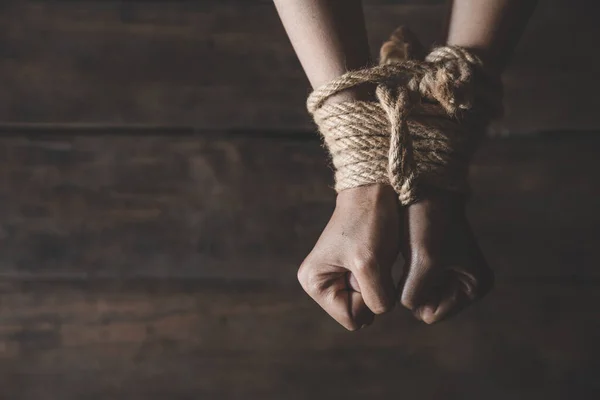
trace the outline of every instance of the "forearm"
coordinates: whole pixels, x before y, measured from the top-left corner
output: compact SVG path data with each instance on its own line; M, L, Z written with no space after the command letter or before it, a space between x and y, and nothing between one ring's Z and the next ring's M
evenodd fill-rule
M537 4L537 0L454 0L450 21L448 39L448 44L465 47L477 51L490 66L500 72L506 67L531 15Z
M362 8L360 0L274 0L276 8L302 66L311 84L315 88L325 84L348 71L363 68L369 64L369 50ZM345 91L331 100L337 101L362 100L369 98L369 91L367 87Z

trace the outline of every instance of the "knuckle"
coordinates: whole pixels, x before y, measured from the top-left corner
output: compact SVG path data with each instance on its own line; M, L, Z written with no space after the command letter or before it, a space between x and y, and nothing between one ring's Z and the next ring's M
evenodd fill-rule
M419 305L418 300L426 286L426 281L429 281L432 277L432 269L435 268L436 262L434 259L427 254L419 254L413 256L410 261L408 269L405 273L404 285L400 299L400 303L409 310L415 311Z
M416 307L416 303L414 294L410 293L403 293L400 300L401 304L405 307L410 310L414 310Z
M373 253L368 251L364 251L354 255L353 260L353 264L356 271L358 273L368 272L377 267L377 261Z
M302 263L297 272L297 278L301 285L304 286L308 279L308 264L306 263Z
M375 314L379 315L392 311L392 310L394 306L393 302L389 301L385 301L384 299L378 299L378 302L372 307L371 311Z
M424 271L429 269L433 267L440 262L436 260L436 256L428 251L423 251L416 254L414 254L410 261L410 269L416 271Z
M310 295L316 295L322 291L322 283L318 276L314 270L313 264L308 262L304 262L300 267L298 271L297 276L299 282L304 290Z

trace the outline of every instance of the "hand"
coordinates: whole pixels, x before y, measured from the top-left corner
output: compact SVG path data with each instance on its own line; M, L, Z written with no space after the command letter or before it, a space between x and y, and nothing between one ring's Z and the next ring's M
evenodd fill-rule
M447 192L432 192L425 199L408 207L406 226L408 230L403 248L403 253L407 261L403 281L401 285L401 303L413 312L415 317L429 324L434 323L455 314L470 304L484 296L492 289L494 280L493 272L489 268L477 243L465 213L465 203L458 195Z
M391 268L397 257L400 245L400 210L396 194L390 186L377 184L344 190L338 194L335 211L314 248L304 261L298 272L298 278L303 288L323 309L348 330L355 330L372 323L375 314L382 314L392 309L397 299L397 291L392 279Z

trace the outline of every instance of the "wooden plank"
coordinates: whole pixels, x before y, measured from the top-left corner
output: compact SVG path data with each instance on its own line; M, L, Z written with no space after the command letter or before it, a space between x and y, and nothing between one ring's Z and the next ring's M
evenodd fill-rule
M0 123L67 123L71 124L188 126L206 128L306 129L311 126L304 107L308 85L270 1L142 1L37 1L5 0L0 15L0 47L3 57L0 68ZM600 81L588 78L598 69L600 57L586 49L593 48L600 29L584 2L573 4L560 0L542 1L506 77L507 116L492 128L493 133L526 132L553 129L600 129L596 114L598 99L592 95L600 90ZM447 8L442 1L386 1L365 1L365 12L374 51L398 24L411 26L427 43L440 43Z
M192 277L238 279L266 279L293 283L296 269L317 239L334 206L334 192L325 154L316 137L307 141L308 133L284 136L277 133L270 135L207 133L187 134L167 131L149 134L125 130L116 135L81 131L36 132L20 131L5 132L0 139L0 275L7 277ZM597 156L600 138L594 135L566 135L560 138L549 136L525 139L498 139L487 142L479 153L472 172L474 195L470 208L472 220L486 254L501 279L584 279L600 276L596 263L600 221L597 206L600 161Z
M600 352L597 340L600 330L597 309L600 293L595 285L500 285L492 297L455 319L432 327L417 322L401 309L379 318L371 328L350 334L330 319L297 288L206 284L190 281L145 280L117 285L105 283L9 283L4 281L1 288L0 321L0 396L16 400L127 399L131 400L216 398L307 399L387 399L399 394L410 399L491 399L522 398L535 399L596 398L600 391L596 377Z

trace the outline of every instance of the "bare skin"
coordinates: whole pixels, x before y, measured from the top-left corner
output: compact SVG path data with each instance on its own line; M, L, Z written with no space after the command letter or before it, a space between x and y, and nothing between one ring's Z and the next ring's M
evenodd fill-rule
M397 300L397 291L391 275L392 266L398 255L400 247L400 223L401 215L398 208L397 195L389 185L370 185L346 190L338 195L335 210L328 224L316 244L299 269L298 278L304 289L319 305L344 327L350 330L355 330L372 323L375 315L384 313L392 309Z
M502 72L509 62L515 48L539 0L454 0L453 2L447 40L448 44L462 46L477 52L490 68L494 69L498 72Z
M432 192L428 197L408 208L407 226L408 230L408 247L405 251L408 266L401 292L401 302L419 319L428 324L435 323L455 314L487 294L493 286L493 274L481 251L466 215L466 203L460 196L445 192ZM537 0L454 0L450 20L447 44L471 49L479 55L490 70L499 74L504 70L527 23L537 4Z
M458 312L487 293L493 285L493 275L480 250L465 214L465 201L459 195L432 190L419 202L406 208L400 207L393 189L386 185L369 185L343 191L338 194L335 211L315 246L300 267L298 277L303 289L327 312L346 329L355 330L373 322L375 315L390 311L398 300L419 319L427 323L434 323ZM370 62L362 9L360 0L274 0L281 19L312 86L317 87L350 70L366 67ZM455 0L448 43L473 48L500 72L508 59L517 40L504 40L507 31L521 31L536 1L530 0ZM347 90L329 101L372 100L372 87ZM391 268L401 250L406 261L403 280L398 283L392 281Z

